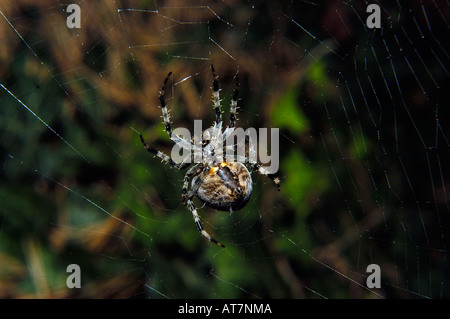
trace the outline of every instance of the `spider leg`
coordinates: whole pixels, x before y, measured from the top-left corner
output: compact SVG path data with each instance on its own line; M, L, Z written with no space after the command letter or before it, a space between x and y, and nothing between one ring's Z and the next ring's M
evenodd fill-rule
M264 167L257 163L253 164L252 163L253 169L257 170L260 174L265 175L270 178L274 182L277 187L277 190L280 191L280 178L275 174L270 174Z
M199 188L202 182L202 180L201 178L197 178L191 187L187 195L187 198L190 200L192 200L195 195L196 195ZM200 174L194 174L195 176L199 175L208 168L204 168L201 172Z
M228 126L229 128L233 128L235 125L237 118L236 119L237 112L237 108L239 89L239 73L238 70L235 76L235 87L234 89L230 107L230 123Z
M211 63L210 67L212 72L213 80L213 98L215 111L216 117L215 127L217 127L222 121L222 113L221 109L219 91L220 91L218 81L218 77L215 72L214 66Z
M173 133L172 130L170 122L170 117L166 106L165 99L165 93L166 85L170 76L172 75L172 72L169 72L169 73L165 79L161 88L159 92L159 97L160 105L162 113L163 120L166 132L172 140L180 146L186 149L190 149L191 148L191 144L176 134Z
M193 177L199 175L203 170L204 169L203 164L199 163L188 170L184 178L184 181L182 189L182 196L183 202L186 206L187 204L187 199L191 200L193 196L191 193L188 198L188 188L189 180Z
M220 243L216 240L210 235L204 229L202 225L198 214L194 204L193 205L192 199L195 195L200 185L200 181L195 184L188 194L188 188L189 180L193 177L197 176L202 173L206 169L201 163L196 165L189 169L185 176L182 191L182 198L184 203L191 212L193 216L196 225L199 232L210 241L222 247L226 247Z
M166 131L170 138L171 136L172 138L172 131L170 123L170 119L166 105L165 100L165 93L166 85L170 76L171 76L172 72L169 72L169 73L165 79L163 85L160 90L159 93L159 98L162 114L163 119Z
M151 153L162 160L163 162L167 163L173 167L178 169L182 169L186 168L191 164L189 163L180 163L178 164L173 161L170 157L158 150L153 147L149 146L145 141L141 133L140 135L140 139L145 149L150 153Z
M210 241L224 248L225 246L216 240L210 235L208 233L203 227L200 220L199 216L193 203L189 198L186 203L189 210L190 210L193 216L194 220L195 223L199 232Z

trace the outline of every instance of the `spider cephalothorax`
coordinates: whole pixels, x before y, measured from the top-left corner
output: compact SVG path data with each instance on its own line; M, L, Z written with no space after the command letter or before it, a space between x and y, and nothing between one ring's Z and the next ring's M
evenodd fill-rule
M207 239L223 247L225 247L218 242L204 230L197 212L192 201L195 195L207 205L213 208L224 211L233 211L238 210L245 206L249 200L252 192L252 178L247 166L272 179L280 190L280 183L279 178L269 172L263 167L257 163L251 163L247 157L235 156L224 159L219 155L230 149L230 146L224 146L224 141L233 134L236 121L239 82L237 73L235 79L235 87L230 106L230 124L223 130L222 114L219 93L219 87L214 68L211 64L211 69L213 77L213 97L216 119L214 125L203 132L201 140L187 140L172 132L164 95L167 82L172 73L170 72L166 78L162 87L159 92L159 98L165 129L172 141L181 147L191 149L194 153L201 154L201 161L196 163L188 170L185 176L182 191L182 200L191 212L198 229ZM190 166L190 162L177 163L170 157L148 145L140 134L141 140L146 150L158 157L165 162L178 169L184 169ZM188 187L191 179L191 188Z

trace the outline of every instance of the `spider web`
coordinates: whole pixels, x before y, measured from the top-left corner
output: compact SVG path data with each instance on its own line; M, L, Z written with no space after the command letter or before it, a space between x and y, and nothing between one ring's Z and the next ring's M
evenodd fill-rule
M436 1L376 1L381 10L381 29L371 29L366 25L368 1L229 1L215 2L193 1L23 1L2 1L0 5L0 31L3 44L0 48L0 215L0 297L241 298L449 298L449 155L447 91L448 85L448 3ZM223 249L209 244L198 234L189 212L182 204L180 195L184 174L160 163L143 149L138 134L169 155L172 145L163 128L157 94L168 71L174 72L167 85L166 98L173 126L193 129L193 119L203 119L204 129L213 122L210 64L214 65L219 76L224 122L228 121L234 74L240 73L239 127L280 127L280 194L270 180L254 172L254 192L249 205L235 213L216 212L195 201L204 227L227 247ZM66 266L75 263L82 269L82 289L74 290L66 288ZM81 7L81 29L69 29L66 25L67 7L72 2ZM379 264L381 271L381 288L368 288L366 282L369 264Z

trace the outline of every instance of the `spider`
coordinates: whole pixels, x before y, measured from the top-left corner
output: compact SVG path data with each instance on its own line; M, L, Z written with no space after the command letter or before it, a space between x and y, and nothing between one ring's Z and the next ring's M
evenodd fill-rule
M203 132L203 137L201 141L188 141L172 132L169 116L165 100L166 85L172 73L167 75L159 92L159 99L165 130L174 143L184 146L189 145L192 149L200 151L202 155L202 161L193 165L185 175L181 195L184 204L192 214L194 221L199 232L210 241L220 246L225 247L211 236L203 227L193 201L195 195L207 205L215 209L225 211L234 211L243 208L249 201L252 191L252 179L248 167L252 170L257 170L260 174L268 176L276 185L279 192L280 188L280 180L275 174L270 174L264 167L257 163L250 163L247 157L233 160L227 157L226 161L218 161L217 157L211 156L223 150L223 143L219 143L227 138L234 130L236 121L239 87L238 71L235 76L235 86L230 107L230 121L227 127L222 131L222 114L220 102L218 77L215 72L214 66L210 65L213 81L213 100L216 118L213 126ZM146 143L141 133L140 139L145 149L163 161L180 170L188 168L192 163L177 163L170 157ZM191 180L191 185L189 190L189 180Z

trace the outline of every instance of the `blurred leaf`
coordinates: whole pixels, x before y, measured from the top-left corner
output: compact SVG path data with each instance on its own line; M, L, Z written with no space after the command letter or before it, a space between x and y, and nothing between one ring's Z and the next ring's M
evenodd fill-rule
M317 194L324 190L327 184L327 182L322 172L318 169L310 162L308 162L302 153L298 150L293 150L287 155L286 155L282 165L287 174L283 183L282 191L290 198L292 205L300 215L305 215L309 212L310 206L310 195Z
M299 96L300 92L297 87L293 87L288 90L285 93L281 98L275 105L272 111L271 119L272 118L273 127L284 128L288 128L292 133L299 134L305 132L308 128L309 124L307 119L301 110L298 103Z

